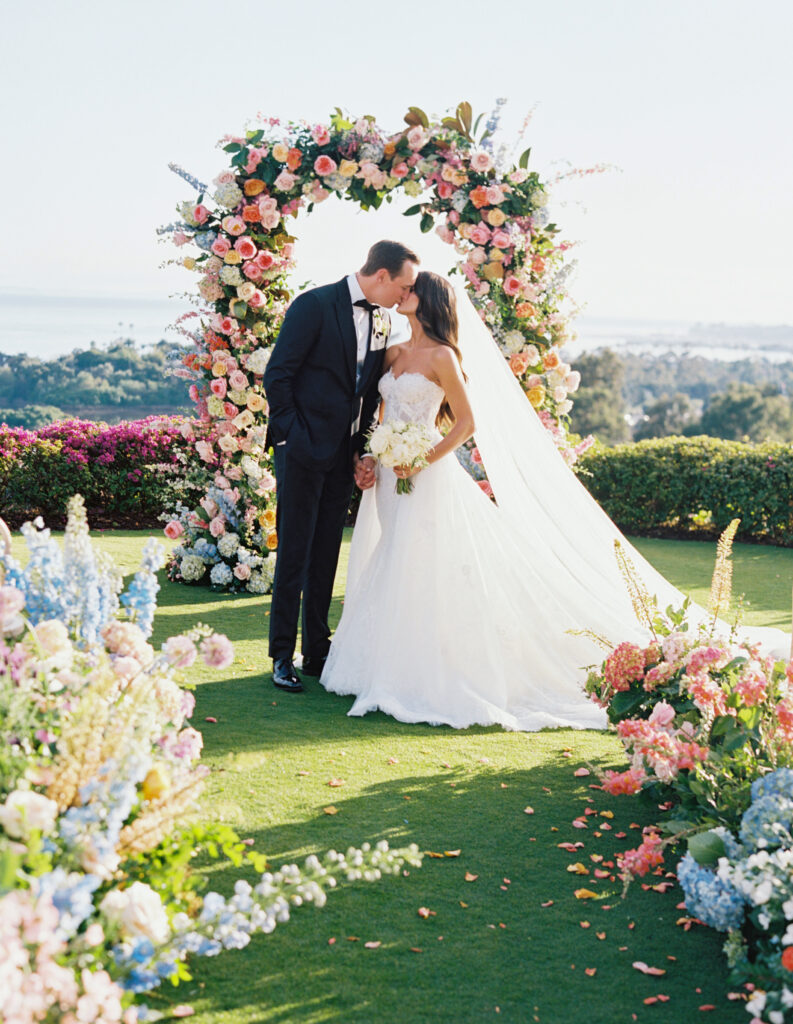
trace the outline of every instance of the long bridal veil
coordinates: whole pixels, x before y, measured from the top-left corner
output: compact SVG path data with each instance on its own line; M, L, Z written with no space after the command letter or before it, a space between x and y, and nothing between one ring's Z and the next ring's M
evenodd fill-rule
M475 439L498 504L500 527L513 535L525 564L548 581L553 580L570 619L559 626L592 630L615 644L624 640L646 641L646 634L635 617L630 596L615 558L614 543L618 539L650 594L656 596L660 608L681 605L685 596L649 564L623 536L564 461L529 402L464 288L455 282L459 323L459 341L475 423ZM768 652L787 659L791 639L778 629L745 627L738 631L741 638L761 643ZM690 618L695 621L709 617L705 609L692 604Z

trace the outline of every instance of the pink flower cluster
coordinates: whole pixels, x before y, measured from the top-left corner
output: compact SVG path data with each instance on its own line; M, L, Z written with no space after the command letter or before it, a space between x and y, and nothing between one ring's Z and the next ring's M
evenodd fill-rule
M649 719L625 719L617 724L617 731L633 761L634 769L648 772L663 782L671 782L680 771L693 769L695 765L706 760L710 749L691 738L695 728L688 722L678 729L674 727L675 711L668 703L661 702L655 706Z
M627 879L635 877L642 877L663 863L663 842L659 833L651 828L645 830L643 841L638 848L625 851L617 856L622 878Z
M631 683L643 677L645 668L645 653L643 649L629 642L623 642L616 647L606 660L604 667L604 676L607 684L614 692L627 691L630 687Z

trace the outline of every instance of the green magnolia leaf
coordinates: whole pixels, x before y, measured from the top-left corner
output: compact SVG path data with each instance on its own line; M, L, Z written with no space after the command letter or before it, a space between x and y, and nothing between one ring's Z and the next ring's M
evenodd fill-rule
M528 166L529 159L531 152L531 147L529 147L520 155L518 163L519 163L519 167L526 169Z
M678 835L692 827L692 822L680 819L676 819L661 823L660 827L667 835Z
M470 133L472 125L472 108L470 102L464 101L458 105L456 113L458 118L464 126L466 135L470 137Z
M481 112L476 119L473 126L472 134L475 135L484 116L484 112Z
M417 204L408 208L404 213L405 216L412 216L418 214L422 208L422 204Z
M426 233L430 231L434 224L434 219L432 215L428 213L424 213L421 218L420 225L420 229L422 233Z
M418 120L407 123L420 124L425 128L429 128L429 120L426 113L420 108L413 106L409 107L409 114ZM407 114L405 119L407 122Z
M725 856L726 851L722 837L711 831L696 834L688 838L687 843L689 852L699 865L715 865L720 857Z
M243 319L246 315L248 311L248 305L244 300L238 299L233 299L230 303L230 312L232 316L238 319Z
M636 692L628 691L624 691L616 694L611 703L611 708L617 715L622 716L629 714L641 705L645 699L646 695L643 691Z

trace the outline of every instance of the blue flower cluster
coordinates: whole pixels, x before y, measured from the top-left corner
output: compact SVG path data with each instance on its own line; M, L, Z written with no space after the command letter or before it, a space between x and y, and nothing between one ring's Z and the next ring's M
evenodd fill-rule
M677 876L685 895L686 908L695 916L711 927L719 931L727 931L741 926L744 915L744 899L732 883L719 877L713 870L698 864L691 854L687 853L678 865Z
M116 966L122 972L118 980L121 987L136 994L148 991L160 985L162 980L173 976L177 971L176 958L173 953L165 955L157 952L152 942L147 938L140 936L132 940L112 948L111 953Z
M82 923L94 913L93 893L101 885L101 881L97 876L78 872L67 872L63 867L57 867L52 871L30 879L31 888L37 898L49 896L59 913L59 923L57 929L58 938L64 941L74 937Z
M147 637L151 634L157 603L157 597L160 587L156 577L156 572L165 562L165 548L152 538L147 543L144 549L141 566L125 592L121 597L121 602L127 609L128 613Z
M767 795L778 795L793 800L793 769L787 768L781 768L754 780L751 787L752 802Z
M793 800L789 797L772 792L755 799L744 814L740 829L740 837L743 844L751 851L781 847L793 848Z

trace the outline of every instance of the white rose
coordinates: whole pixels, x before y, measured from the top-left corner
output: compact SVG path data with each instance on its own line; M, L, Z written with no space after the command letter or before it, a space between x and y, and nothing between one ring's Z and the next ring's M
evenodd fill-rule
M566 388L562 385L557 385L553 390L553 398L555 402L559 404L565 401L567 397L567 393Z
M539 351L535 345L529 345L526 349L526 354L529 361L529 366L536 366L540 361L540 355Z
M235 437L229 434L227 434L219 438L218 445L225 453L232 453L238 450L239 445Z
M61 621L53 619L39 622L34 628L35 637L44 654L47 667L56 671L70 667L73 659L73 650L67 629Z
M271 353L269 349L265 348L259 348L247 356L245 360L245 367L248 371L258 375L263 375L269 361Z
M572 410L573 404L571 400L567 399L559 403L557 407L557 410L560 415L566 415Z
M523 334L518 331L514 330L509 332L503 337L502 344L503 349L507 355L512 355L517 353L523 348L525 340Z
M147 938L156 945L162 944L168 939L170 932L167 916L158 893L145 883L136 881L125 890L115 889L110 891L101 902L100 909L110 921L119 925L123 933L132 938L142 937Z
M247 281L237 287L237 297L247 302L252 298L256 291L254 283L250 281Z
M581 379L581 375L579 371L572 370L567 376L565 382L567 388L570 393L575 392L579 387Z
M53 830L58 811L57 804L42 794L26 790L15 790L7 796L4 804L0 806L0 823L8 835L14 838L26 840L34 830L46 835Z

